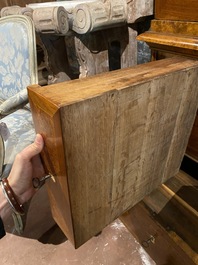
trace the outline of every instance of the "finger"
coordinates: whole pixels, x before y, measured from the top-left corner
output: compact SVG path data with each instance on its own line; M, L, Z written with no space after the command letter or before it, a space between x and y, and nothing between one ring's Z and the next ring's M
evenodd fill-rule
M42 151L44 144L44 142L42 136L39 134L37 134L35 139L33 143L28 146L22 151L21 150L20 156L22 159L27 160L31 160L31 159Z

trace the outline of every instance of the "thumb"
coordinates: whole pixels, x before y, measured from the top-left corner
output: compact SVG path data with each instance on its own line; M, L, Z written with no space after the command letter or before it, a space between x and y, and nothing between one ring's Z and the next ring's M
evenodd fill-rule
M39 134L37 134L35 139L33 143L28 146L22 151L20 155L24 158L23 159L31 160L32 158L33 157L38 154L42 151L44 145L44 141L42 136Z

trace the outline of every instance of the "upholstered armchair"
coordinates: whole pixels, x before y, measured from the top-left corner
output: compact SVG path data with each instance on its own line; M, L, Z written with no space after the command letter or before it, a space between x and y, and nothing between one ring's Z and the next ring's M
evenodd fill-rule
M34 130L31 113L29 107L28 102L27 87L28 85L37 83L37 68L36 49L35 32L33 22L29 17L17 15L13 15L0 18L0 98L0 123L3 124L7 131L7 136L4 140L5 149L4 160L4 170L2 174L6 176L15 157L18 152L31 142L33 141L35 135ZM0 152L3 152L2 147Z
M35 136L35 132L32 119L32 115L28 103L27 86L38 82L35 34L34 25L30 17L19 15L13 15L0 18L0 102L0 161L0 177L3 178L8 176L16 154L28 145L33 142ZM11 216L4 225L7 232L22 234L23 236L27 235L31 238L32 233L39 235L46 231L54 224L54 222L51 216L49 204L47 198L47 193L45 187L43 186L32 200L25 205L26 213L24 216L15 216L13 213L13 220ZM40 225L46 217L48 216L47 224L39 230ZM40 210L40 215L35 219L36 212ZM42 211L38 208L42 199ZM34 220L34 225L32 224L32 220Z
M27 91L26 87L30 84L37 83L37 68L36 55L35 32L33 24L30 18L25 16L19 16L16 15L4 17L0 19L0 40L1 38L0 47L0 103L1 101L0 110L0 115L4 116L10 113L19 108L23 107L28 102Z

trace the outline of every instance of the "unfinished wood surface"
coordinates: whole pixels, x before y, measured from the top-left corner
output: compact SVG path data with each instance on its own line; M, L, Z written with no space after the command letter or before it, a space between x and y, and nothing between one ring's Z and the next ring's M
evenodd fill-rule
M196 0L155 0L155 18L158 19L177 20L194 21L198 21L198 1Z
M183 21L158 20L157 20L155 19L151 21L151 26L150 30L138 36L138 40L145 41L149 44L153 51L153 60L156 60L164 58L169 58L178 54L186 55L191 56L197 59L198 57L198 39L197 41L198 24L197 22ZM198 115L196 117L186 152L186 154L198 162Z
M108 224L143 198L169 177L174 175L179 169L197 109L198 61L177 57L158 61L135 67L111 72L79 80L75 80L44 87L34 86L29 87L29 97L36 131L43 134L45 141L45 148L43 155L47 170L55 176L55 181L50 180L48 187L53 216L62 229L73 243L77 247L99 232ZM189 110L189 101L191 105Z

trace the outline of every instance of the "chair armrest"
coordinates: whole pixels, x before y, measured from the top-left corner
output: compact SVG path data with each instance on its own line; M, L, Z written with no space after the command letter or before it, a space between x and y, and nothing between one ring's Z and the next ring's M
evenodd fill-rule
M28 102L28 100L27 89L23 89L15 95L4 101L0 106L0 118L9 114L15 111L20 108L24 107Z

